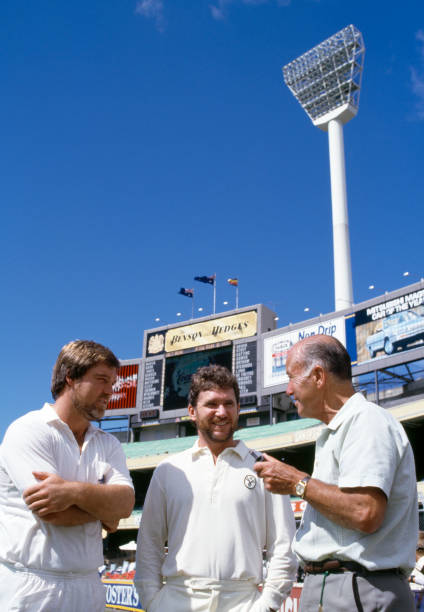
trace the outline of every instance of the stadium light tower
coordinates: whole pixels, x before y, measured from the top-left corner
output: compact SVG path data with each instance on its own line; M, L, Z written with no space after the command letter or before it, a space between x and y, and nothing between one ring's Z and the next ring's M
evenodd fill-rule
M324 131L328 131L332 205L335 300L335 311L353 306L353 297L347 204L343 133L343 125L355 116L358 110L364 55L365 49L362 34L351 24L283 67L283 76L286 84L314 124Z

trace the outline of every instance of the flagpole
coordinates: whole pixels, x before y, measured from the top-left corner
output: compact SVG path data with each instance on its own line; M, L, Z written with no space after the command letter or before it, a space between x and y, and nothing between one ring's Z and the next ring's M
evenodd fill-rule
M238 309L239 297L239 293L238 295L239 290L238 285L237 283L236 290L236 309Z
M194 293L193 291L192 300L192 310L191 319L194 319Z
M216 274L214 274L213 291L213 314L217 313L216 312Z

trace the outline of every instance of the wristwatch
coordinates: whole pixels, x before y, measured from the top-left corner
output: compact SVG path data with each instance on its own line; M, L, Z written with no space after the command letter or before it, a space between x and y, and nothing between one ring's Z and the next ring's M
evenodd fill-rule
M300 480L295 486L295 491L298 496L303 499L305 494L306 487L308 482L311 478L311 476L306 476L306 477Z

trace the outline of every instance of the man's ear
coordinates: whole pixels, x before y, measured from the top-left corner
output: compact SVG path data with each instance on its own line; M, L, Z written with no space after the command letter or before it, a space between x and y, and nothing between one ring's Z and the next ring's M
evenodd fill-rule
M314 376L316 385L318 389L320 389L324 386L326 379L326 373L324 369L321 365L316 365L314 368Z
M68 386L68 387L72 387L74 383L74 380L68 376L67 375L65 379Z
M196 408L190 404L188 406L188 411L190 419L194 422L196 422Z

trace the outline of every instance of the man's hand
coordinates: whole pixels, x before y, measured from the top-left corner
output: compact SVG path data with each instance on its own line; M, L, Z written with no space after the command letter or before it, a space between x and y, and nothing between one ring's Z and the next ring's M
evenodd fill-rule
M42 518L48 515L63 511L70 507L74 502L72 498L72 487L68 486L72 483L63 479L57 475L44 472L33 472L34 477L40 482L31 486L24 491L23 498L29 509Z
M304 472L299 471L295 468L264 453L265 461L255 463L254 468L259 477L263 478L266 489L273 493L284 494L295 494L295 485L303 478L308 475Z
M102 527L109 533L112 533L117 531L119 523L119 520L114 520L116 521L108 521L107 524L104 520L102 523Z
M387 502L387 498L382 490L374 487L339 488L338 486L325 483L315 478L311 478L307 486L304 499L322 514L337 524L350 529L355 529L364 533L374 533L383 524ZM295 494L295 485L308 475L285 463L277 460L264 453L266 461L258 462L253 466L259 477L264 479L265 487L273 493L284 494Z

